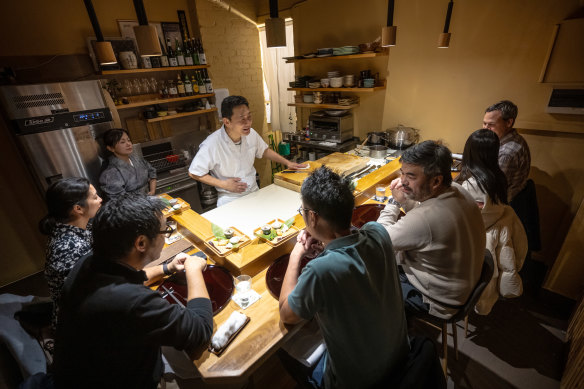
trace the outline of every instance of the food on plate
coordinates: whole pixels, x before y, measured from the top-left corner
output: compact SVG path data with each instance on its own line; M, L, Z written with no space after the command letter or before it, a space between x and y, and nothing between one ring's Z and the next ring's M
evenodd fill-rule
M181 205L179 204L175 204L171 207L176 210L177 210L181 209Z
M272 227L269 225L265 225L261 227L262 233L265 235L269 235L271 232Z
M227 249L232 249L234 247L232 243L230 242L226 244L225 247Z
M223 231L223 232L226 239L231 239L234 235L234 230L232 228L228 228ZM237 243L236 241L235 243Z
M276 222L273 222L271 226L272 226L272 228L276 229L280 229L282 227L282 223L278 221L274 221Z
M239 236L234 236L229 239L229 243L233 245L239 243L241 239Z

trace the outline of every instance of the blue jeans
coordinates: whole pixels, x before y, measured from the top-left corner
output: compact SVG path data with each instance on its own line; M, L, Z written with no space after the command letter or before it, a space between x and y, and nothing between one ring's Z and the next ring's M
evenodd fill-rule
M406 275L399 266L399 277L402 290L402 295L404 303L404 307L407 318L420 315L427 314L429 310L429 304L423 302L423 297L422 293L413 286L408 280Z

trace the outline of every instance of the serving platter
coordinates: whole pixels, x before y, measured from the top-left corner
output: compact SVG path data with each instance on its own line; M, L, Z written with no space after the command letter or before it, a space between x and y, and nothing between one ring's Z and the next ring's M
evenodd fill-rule
M251 239L241 231L235 227L230 227L233 231L233 237L239 237L240 240L236 247L231 248L227 248L226 244L222 244L221 240L214 235L209 236L205 239L204 244L217 255L221 257L225 257L233 252L238 250L242 247L250 243ZM226 239L227 243L230 240Z
M206 269L202 272L205 283L212 305L213 315L215 315L223 309L229 302L233 293L234 287L233 278L227 269L221 266L215 265L207 265ZM169 303L186 306L187 302L188 290L185 272L181 271L171 276L162 283L158 291Z
M256 236L261 240L265 242L269 245L273 247L277 247L286 242L293 237L297 235L300 230L293 225L288 228L289 229L281 234L283 235L278 235L274 238L270 240L265 237L262 233L261 227L256 228L253 232L255 236ZM286 223L280 219L275 219L270 221L266 224L271 226L273 223L278 222L283 225ZM271 229L274 230L274 228Z

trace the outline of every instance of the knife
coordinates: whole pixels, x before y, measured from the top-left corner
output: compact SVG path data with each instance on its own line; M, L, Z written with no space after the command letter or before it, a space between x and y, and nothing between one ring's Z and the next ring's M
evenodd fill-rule
M371 167L371 165L368 165L363 168L347 175L347 176L344 177L347 179L351 179L356 176L370 169Z
M282 173L287 173L285 174L294 173L309 173L308 171L302 170L286 170L281 172Z

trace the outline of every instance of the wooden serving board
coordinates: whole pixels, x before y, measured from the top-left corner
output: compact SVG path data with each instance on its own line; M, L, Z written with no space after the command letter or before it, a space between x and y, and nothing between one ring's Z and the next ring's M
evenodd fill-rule
M191 208L189 203L188 203L184 200L180 198L176 198L177 202L181 207L179 209L175 209L170 207L166 207L162 212L165 217L169 217L176 214L180 213ZM160 197L170 201L173 198L167 194L162 194L158 196Z
M335 152L315 161L306 162L310 164L310 168L300 173L289 173L279 172L274 175L274 184L299 192L301 188L302 183L308 176L311 172L324 165L341 175L348 175L367 166L369 158Z

